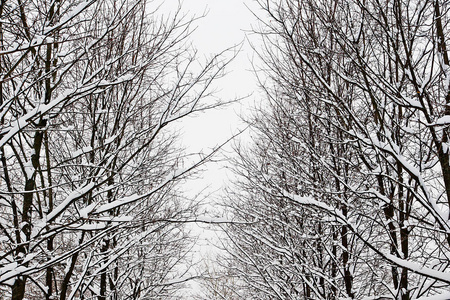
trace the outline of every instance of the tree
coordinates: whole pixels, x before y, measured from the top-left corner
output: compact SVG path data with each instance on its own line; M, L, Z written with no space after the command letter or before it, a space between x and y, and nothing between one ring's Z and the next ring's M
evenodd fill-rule
M221 105L203 101L209 94L209 87L213 80L221 76L229 60L220 55L215 56L200 68L192 66L197 61L187 42L193 20L176 13L168 16L158 13L154 2L140 1L5 1L1 1L0 45L1 49L0 114L0 156L2 168L0 186L0 228L1 232L0 275L0 292L14 299L88 299L132 299L169 298L173 287L170 283L177 275L176 267L186 254L186 246L190 241L182 223L195 211L195 203L182 198L176 184L210 156L205 154L199 161L188 165L169 126L188 115Z
M217 253L213 259L209 253L206 257L202 257L202 265L200 266L202 275L197 283L199 288L196 289L196 293L192 298L197 300L210 299L215 300L226 299L240 299L244 298L236 289L238 286L236 276L230 272L230 270L220 265L221 257Z
M448 19L445 13L448 4L440 1L288 1L279 2L259 1L260 6L266 13L260 33L263 39L264 50L260 52L269 81L262 83L270 102L252 123L258 132L255 139L255 149L241 157L244 192L233 198L234 216L256 223L248 228L233 227L229 230L237 263L254 269L253 274L266 289L282 300L299 296L331 300L339 297L360 298L367 296L412 299L439 294L448 298L449 203L448 186L448 103L449 99L447 39ZM283 265L277 266L272 263L274 254L283 258ZM242 244L251 245L249 239L262 245L256 249ZM294 293L287 288L294 274ZM280 274L269 270L275 268L288 274ZM256 287L268 295L262 287Z

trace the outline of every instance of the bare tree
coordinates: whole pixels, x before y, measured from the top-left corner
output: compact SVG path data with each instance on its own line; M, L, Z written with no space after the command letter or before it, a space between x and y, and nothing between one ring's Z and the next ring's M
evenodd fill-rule
M189 114L215 107L221 103L206 103L203 99L210 94L209 87L213 80L223 75L223 70L229 60L219 55L208 61L194 74L195 53L190 50L187 41L193 20L176 13L166 16L158 12L153 1L21 1L1 1L0 46L0 156L2 168L0 186L0 228L2 233L0 243L0 292L11 299L116 299L170 298L172 282L177 273L176 267L186 254L189 238L182 224L196 209L195 203L185 200L177 190L176 183L207 159L207 156L188 166L169 126Z
M260 291L269 298L289 299L298 297L332 299L340 297L359 298L366 296L412 299L439 294L448 298L449 237L448 232L449 209L448 178L448 65L446 42L448 38L448 3L439 1L288 1L258 1L266 14L261 20L263 26L259 32L264 42L264 49L260 51L268 80L262 84L270 101L252 122L257 133L251 154L242 154L239 161L243 183L232 203L235 216L256 224L245 228L234 227L229 230L236 262L253 270L247 278L249 287ZM288 290L289 275L280 275L270 269L293 274L295 292ZM283 263L274 264L274 254L282 258ZM289 231L298 232L297 236L287 238ZM249 284L257 277L261 286Z
M205 299L221 300L226 299L240 299L244 298L237 289L239 286L237 277L232 270L223 267L223 263L227 261L222 259L221 255L217 254L213 258L210 254L206 254L202 259L200 267L201 269L201 275L198 279L197 283L199 287L195 292L196 292L193 298L198 300Z

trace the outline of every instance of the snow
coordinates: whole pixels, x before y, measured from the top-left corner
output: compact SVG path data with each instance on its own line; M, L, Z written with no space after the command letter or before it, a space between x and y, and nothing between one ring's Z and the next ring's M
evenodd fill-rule
M117 135L114 135L104 140L104 144L106 145L109 144L115 140L119 135L120 134L115 134Z
M374 146L388 153L400 163L404 169L414 177L418 182L423 192L431 207L438 222L447 227L450 225L440 221L446 220L445 215L438 206L436 202L432 197L424 180L418 168L416 168L409 163L403 155L399 152L399 148L396 144L391 141L388 143L380 142L374 135L371 141Z
M404 267L416 273L432 278L449 283L450 283L450 273L443 272L429 268L413 262L402 259L390 254L383 254L386 258L399 266Z
M45 40L45 36L40 35L36 35L30 43L30 45L34 46L39 45L41 45Z
M58 95L54 100L47 104L42 104L37 106L24 115L10 122L10 124L5 125L3 129L0 133L1 138L0 141L0 147L4 145L14 136L25 128L38 116L44 116L63 102L69 100L74 101L76 98L81 97L87 92L91 92L99 87L97 82L90 82L94 75L78 84L82 86L80 86L65 90ZM22 86L18 84L14 96L17 96L21 91ZM119 81L108 84L116 84L121 82ZM61 73L65 73L65 69L61 69ZM125 80L130 76L124 76ZM70 63L66 68L70 68Z
M444 116L440 118L433 123L427 125L433 126L436 125L440 126L449 125L450 125L450 117L449 115L445 115L447 116Z
M79 209L79 213L81 218L87 218L89 213L95 208L96 204L97 203L93 203L91 204L80 210Z
M58 23L53 26L49 27L44 27L44 34L46 35L56 28L63 26L64 24L68 22L77 15L90 5L92 4L92 1L84 1L86 2L82 2L76 6L76 7L66 14L64 16Z
M405 126L403 126L402 129L404 131L407 133L412 134L416 133L415 132L413 128Z
M282 193L283 197L285 197L299 204L306 205L312 205L321 209L327 212L336 217L338 221L344 223L342 224L347 225L351 226L346 217L342 215L342 213L337 210L333 207L330 206L325 203L316 200L311 197L304 197L283 191Z
M446 293L430 296L417 298L417 300L446 300L450 299L450 292L446 292Z
M79 149L75 151L72 153L72 157L74 158L81 155L81 154L85 154L88 153L93 150L91 146L86 146L88 147L84 147L81 149Z
M180 176L184 174L188 169L180 168L178 169L177 169L167 175L162 182L162 186L163 185L174 179L175 179Z
M124 82L129 81L133 79L134 75L130 74L126 74L117 78L113 81L106 80L102 80L97 84L100 86L108 86L120 84ZM100 72L100 70L97 71Z
M404 71L408 78L408 79L412 81L413 79L412 75L411 74L409 69L405 69Z
M69 226L70 228L80 230L88 231L97 230L101 230L106 228L107 226L107 224L103 223L95 223L93 224L85 224L77 226L78 225L73 225Z
M422 108L422 106L420 102L410 97L407 97L403 96L402 99L407 102L408 105L413 107L416 108L420 108L418 109Z
M2 268L0 268L0 282L3 284L11 285L15 282L15 278L17 275L22 273L28 270L28 268L24 266L18 265L18 263L17 262L13 262L8 264L7 264Z
M23 263L29 262L30 261L36 257L37 255L37 253L30 253L26 255L23 261Z
M128 81L132 80L134 76L133 74L126 74L122 76L117 79L117 82L121 82Z
M44 227L46 227L47 224L44 219L43 221L42 219L38 221L37 221L32 228L32 230L31 237L34 238L38 236L41 232Z
M367 296L361 299L362 300L378 300L387 299L391 300L392 299L392 295L388 294L383 295L369 296L367 298Z
M134 219L133 216L130 216L125 215L121 216L115 217L111 219L111 222L128 222L133 220Z
M49 221L56 217L66 208L77 198L85 194L91 190L94 186L93 182L90 183L74 191L70 194L67 197L63 202L54 209L51 213L47 215L47 220Z
M102 205L95 210L95 213L102 213L110 210L123 205L139 200L142 196L135 194L133 194L133 195L116 200L110 203L109 203Z
M10 126L0 133L5 135L0 139L0 147L4 145L15 135L23 129L29 125L30 121L34 118L39 115L44 115L63 101L67 99L70 94L76 91L76 89L71 90L67 90L61 94L50 103L45 105L40 105L26 114L15 120L10 123Z
M95 221L112 222L128 222L133 220L134 219L132 216L122 215L124 216L112 217L97 217L94 219Z
M93 294L97 296L100 295L100 288L97 287L93 285L89 286L89 288L92 292Z

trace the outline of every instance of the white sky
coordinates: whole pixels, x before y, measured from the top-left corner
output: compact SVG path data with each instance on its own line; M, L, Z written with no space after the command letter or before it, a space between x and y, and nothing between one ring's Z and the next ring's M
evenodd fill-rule
M225 101L250 95L248 99L221 109L213 110L182 121L181 136L184 145L188 148L188 152L206 152L222 143L245 126L240 119L239 114L248 109L248 103L254 100L256 93L256 79L251 71L252 67L250 61L252 56L252 52L246 38L256 19L247 7L252 4L254 0L183 0L182 10L189 15L202 16L206 11L206 16L196 21L196 29L193 33L190 40L198 52L200 62L205 62L205 57L209 57L235 45L242 44L241 51L227 68L228 74L223 78L214 83L214 87L218 92L214 95ZM210 190L220 189L227 180L227 174L220 165L209 164L202 180L190 183L189 187L194 193L211 184ZM173 4L178 3L174 0Z
M225 109L210 111L182 122L181 137L189 152L197 152L202 150L206 152L215 146L222 143L238 131L238 127L242 128L238 114L249 107L247 103L252 102L256 94L256 80L251 70L251 60L252 52L246 38L246 31L251 30L251 24L255 24L255 18L246 6L252 4L252 0L236 0L184 0L181 9L191 15L201 16L205 11L207 15L196 22L197 28L191 37L192 42L199 52L199 57L202 61L204 57L208 57L232 46L243 43L241 52L228 67L228 75L215 84L218 90L216 95L226 101L252 94L247 100L230 106ZM206 193L220 189L227 183L229 174L218 164L207 164L207 170L199 180L191 181L186 188L194 195L209 185ZM204 239L193 251L198 251L198 256L207 259L208 254L214 256L214 249L209 245L207 239L217 244L214 233L201 225L192 229ZM190 293L195 294L198 287L195 282L190 284L191 290L185 294L185 298L191 298ZM220 191L214 194L212 198L220 198ZM177 4L175 0L170 4Z
M194 46L198 49L200 58L218 53L225 49L243 42L241 53L235 59L228 67L229 74L223 79L217 82L215 86L219 89L218 96L226 100L244 96L253 93L256 87L256 82L251 71L250 59L251 53L250 48L246 40L246 31L250 30L254 17L245 5L243 0L183 0L183 9L195 15L201 15L206 11L207 15L195 23L199 25L191 37ZM213 146L219 143L228 136L235 132L238 121L237 113L241 110L241 105L235 105L225 110L210 111L198 118L191 124L186 124L184 139L187 145L192 143L198 147L205 147L200 144L206 143L206 146Z

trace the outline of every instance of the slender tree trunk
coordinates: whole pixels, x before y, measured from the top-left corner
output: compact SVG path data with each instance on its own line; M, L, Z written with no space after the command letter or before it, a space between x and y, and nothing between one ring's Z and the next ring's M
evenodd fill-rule
M449 139L450 131L449 126L445 126L443 130L442 141L438 145L438 155L443 175L443 177L446 193L448 205L450 206L450 159L448 153L444 152L443 145L447 144ZM438 45L438 50L442 56L443 62L446 68L450 68L450 61L446 47L446 36L445 38L442 22L442 16L440 10L440 5L438 0L435 0L436 29ZM450 86L446 86L447 92L445 98L446 104L445 111L445 115L448 116L450 115ZM450 235L447 235L447 240L450 245ZM447 73L446 76L450 76ZM450 214L449 217L450 220Z
M105 267L102 271L100 275L100 295L98 296L98 300L106 300L107 286L107 267ZM103 259L105 264L108 260L107 252L109 248L109 240L106 236L103 241L103 246L102 244L101 252L104 257Z

